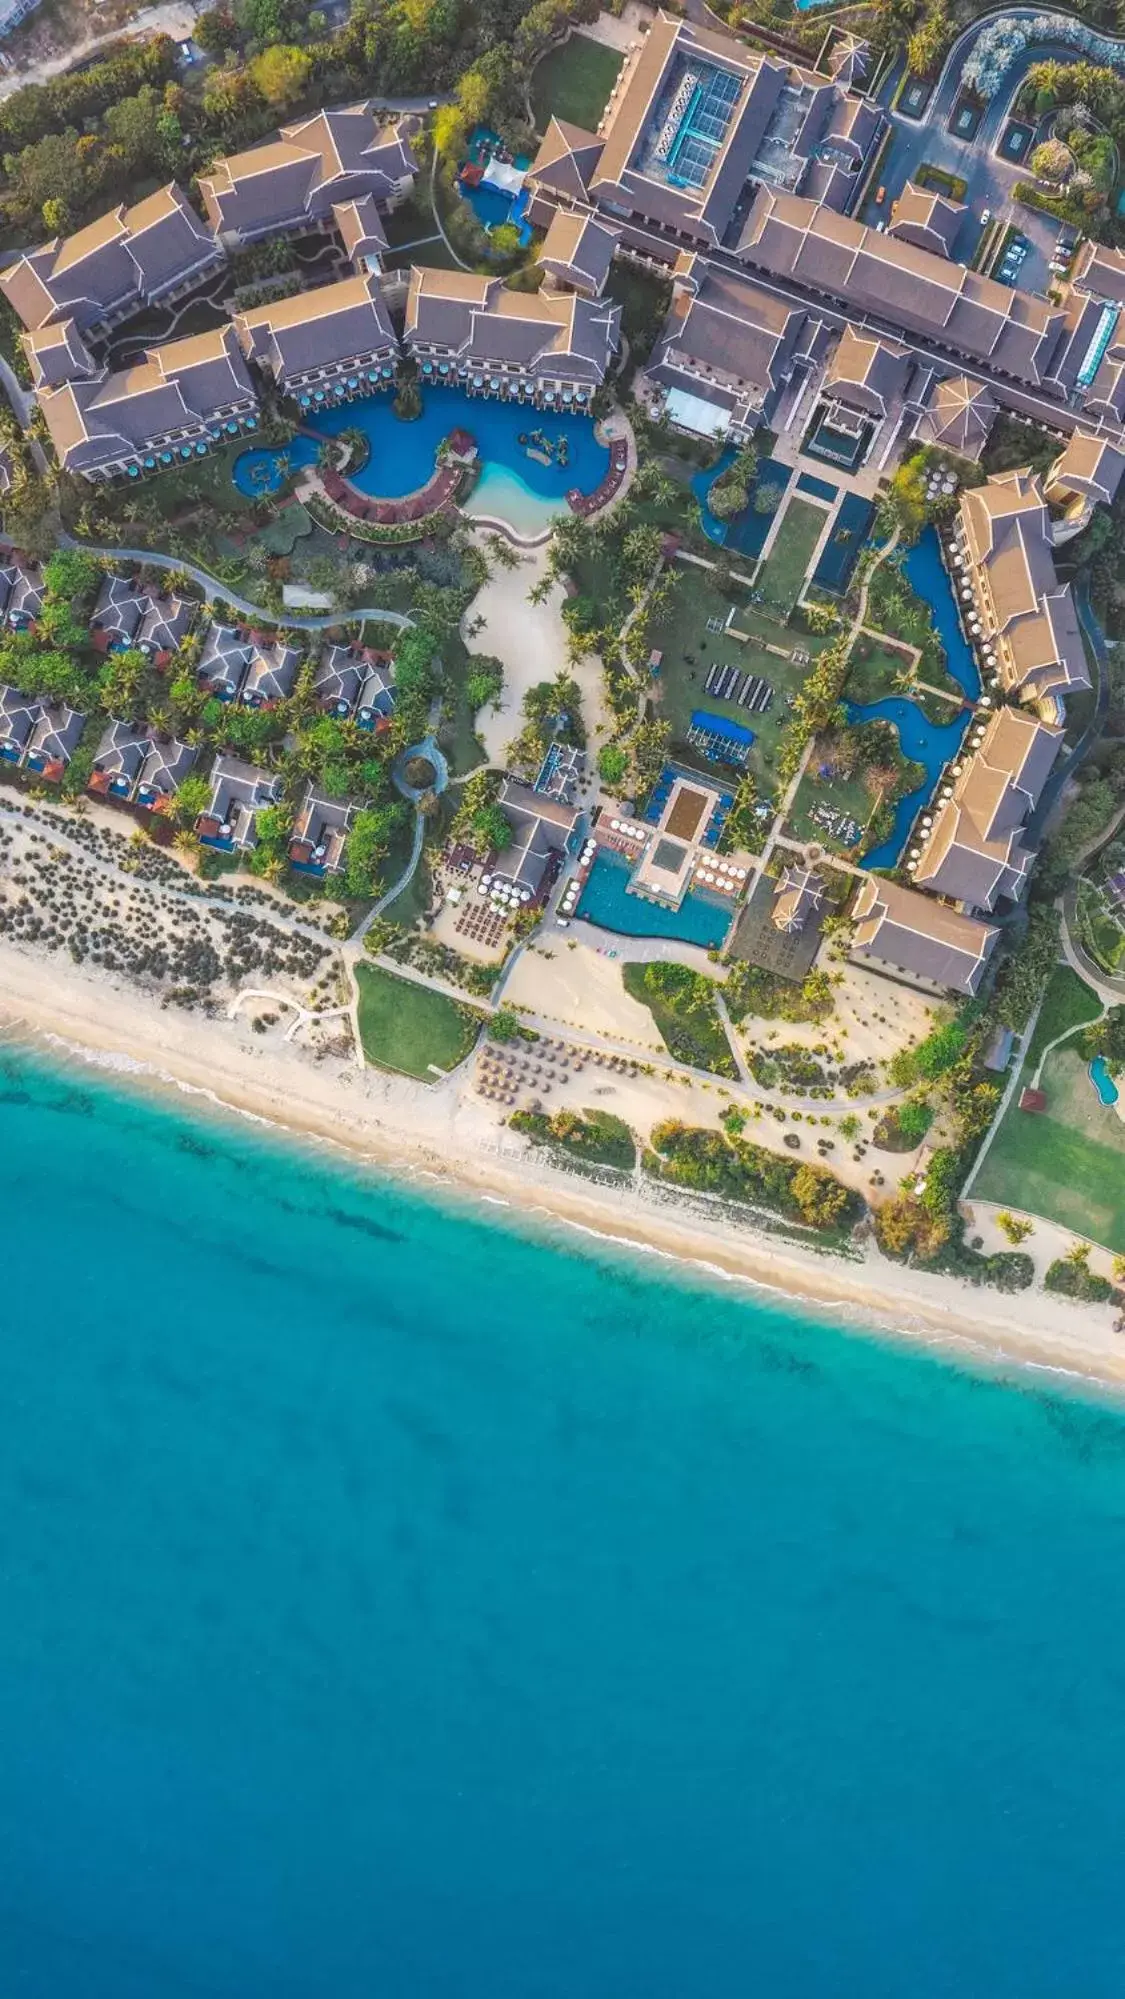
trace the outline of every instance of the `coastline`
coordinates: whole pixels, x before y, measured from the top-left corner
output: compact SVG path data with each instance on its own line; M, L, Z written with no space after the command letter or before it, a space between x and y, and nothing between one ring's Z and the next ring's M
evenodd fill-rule
M890 1263L871 1246L855 1261L770 1237L747 1222L733 1229L729 1207L710 1215L652 1188L601 1188L514 1144L485 1104L467 1095L456 1075L441 1085L423 1085L269 1036L254 1037L248 1023L162 1008L156 997L108 973L86 971L0 941L0 1035L5 1043L40 1052L47 1060L81 1059L127 1086L189 1100L323 1148L345 1159L471 1207L480 1218L501 1208L505 1226L624 1254L658 1258L697 1282L745 1285L845 1329L910 1340L966 1364L1041 1370L1119 1390L1125 1387L1125 1345L1113 1334L1108 1313L1036 1291L1008 1296Z

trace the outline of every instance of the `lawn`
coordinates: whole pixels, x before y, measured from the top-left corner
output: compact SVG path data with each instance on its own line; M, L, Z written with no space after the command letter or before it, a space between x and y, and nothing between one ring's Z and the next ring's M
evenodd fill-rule
M895 684L899 675L912 672L913 660L909 652L895 646L892 642L861 632L854 641L848 660L846 691L849 698L864 706L902 689ZM954 712L951 707L940 717L944 721L951 719Z
M374 966L360 965L355 969L359 990L359 1030L366 1060L428 1082L451 1069L469 1053L477 1037L483 1016L475 1009Z
M768 555L762 560L755 581L765 600L787 618L798 599L811 564L813 552L826 524L827 516L825 510L793 496L788 503Z
M1125 1253L1125 1124L1112 1108L1101 1106L1081 1055L1066 1045L1046 1057L1041 1085L1048 1101L1045 1113L1020 1112L1014 1095L973 1187L974 1196L1039 1215L1087 1237L1116 1253Z
M677 1061L734 1079L738 1073L724 1027L715 1007L707 975L694 973L687 966L658 961L650 963L630 963L622 967L623 984L629 996L648 1008L667 1049Z
M658 678L653 684L661 716L670 723L675 754L692 756L686 741L692 711L698 707L750 727L756 735L748 764L764 794L775 789L774 769L778 736L787 718L787 700L802 683L808 668L791 657L795 649L814 654L829 642L792 631L761 608L750 604L747 591L735 584L721 592L708 573L685 563L675 567L676 587L668 616L651 630L651 644L664 654ZM751 713L744 707L715 699L704 691L711 665L736 666L769 682L775 694L768 711ZM733 631L708 631L709 618L724 622L733 604L735 611Z
M1032 1074L1044 1049L1054 1040L1068 1031L1087 1024L1098 1018L1102 1010L1099 1000L1089 985L1067 965L1059 964L1053 973L1047 986L1033 1037L1025 1055L1024 1064L1028 1077Z
M871 816L874 805L861 775L824 777L813 761L801 781L788 818L787 829L792 837L802 842L815 841L829 850L854 859L863 847L863 841L848 843L822 821L811 817L815 808L840 814L863 830Z
M548 51L534 69L531 84L531 100L538 130L543 134L552 115L592 132L596 129L623 61L621 53L574 32L564 44Z

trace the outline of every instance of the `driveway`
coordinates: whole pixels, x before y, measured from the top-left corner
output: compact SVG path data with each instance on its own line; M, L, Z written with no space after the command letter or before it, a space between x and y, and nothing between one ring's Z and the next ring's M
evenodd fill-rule
M168 3L144 9L117 31L84 38L56 56L44 59L0 78L0 99L5 99L26 85L46 82L87 60L100 49L120 44L124 40L167 34L177 41L187 40L193 32L198 10L191 0L168 0Z

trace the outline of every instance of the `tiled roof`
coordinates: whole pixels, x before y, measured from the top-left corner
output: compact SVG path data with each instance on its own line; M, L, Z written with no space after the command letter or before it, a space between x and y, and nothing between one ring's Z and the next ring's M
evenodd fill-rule
M116 373L105 373L92 381L76 381L40 394L40 405L62 464L68 469L83 473L154 448L157 442L178 431L199 431L226 409L254 409L257 398L231 325L148 350L143 361Z
M530 369L548 365L596 385L603 380L618 343L621 307L571 294L515 292L497 278L414 266L411 271L404 330L408 347L433 345L452 357L480 366L506 361Z
M208 173L199 177L199 187L211 225L217 232L256 236L306 217L311 220L327 217L335 205L368 194L387 201L404 178L418 169L410 144L417 122L407 117L380 125L374 104L363 102L324 111L282 129L276 140L218 160Z
M129 209L121 205L65 239L55 239L17 258L0 273L0 288L27 327L35 329L57 319L73 318L81 330L99 324L110 311L131 303L135 307L167 290L201 264L218 259L218 250L181 190L173 182Z
M397 345L377 274L365 273L238 314L233 323L242 351L279 379L348 363L372 353L391 353Z
M852 948L861 956L940 988L970 994L976 991L1000 931L957 912L937 900L881 878L871 877L862 884L852 912L855 925Z

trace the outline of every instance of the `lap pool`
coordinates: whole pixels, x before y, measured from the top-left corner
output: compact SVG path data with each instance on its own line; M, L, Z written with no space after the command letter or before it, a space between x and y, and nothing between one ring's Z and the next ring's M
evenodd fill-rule
M306 416L305 427L319 437L333 437L348 429L360 429L369 441L369 458L350 483L370 497L397 499L423 486L433 473L438 445L453 429L462 428L476 439L483 471L463 510L468 514L498 516L520 533L533 534L546 528L565 509L568 490L592 491L608 473L610 450L597 441L593 420L585 415L556 413L470 395L460 388L422 387L422 415L408 423L396 418L389 393L342 404ZM552 453L549 465L531 457L518 439L539 431Z
M595 859L576 910L577 917L623 936L664 937L715 950L725 938L735 912L729 901L709 897L702 891L688 892L678 910L663 907L629 892L627 886L632 870L629 861L603 848Z

